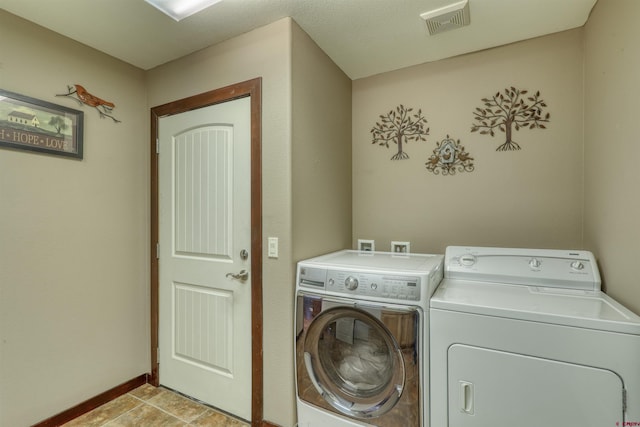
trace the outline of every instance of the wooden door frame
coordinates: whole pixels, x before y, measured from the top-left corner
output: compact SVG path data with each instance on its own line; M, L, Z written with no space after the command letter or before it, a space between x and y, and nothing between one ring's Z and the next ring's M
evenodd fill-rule
M148 382L156 386L160 385L158 352L159 344L159 264L157 256L157 245L159 241L158 158L157 150L158 126L159 118L250 96L251 100L251 244L251 328L252 358L251 423L252 427L263 427L263 340L262 273L262 201L261 124L261 77L250 80L196 95L151 108L151 178L150 201L151 205L150 256L151 338L151 376Z

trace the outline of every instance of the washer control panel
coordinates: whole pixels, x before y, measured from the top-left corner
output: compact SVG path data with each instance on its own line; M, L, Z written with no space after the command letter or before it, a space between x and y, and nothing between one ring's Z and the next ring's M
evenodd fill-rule
M364 297L370 296L401 300L420 300L420 278L397 275L378 275L380 274L335 270L329 270L327 273L326 290L329 291L348 294Z
M445 259L445 277L449 278L501 283L585 290L590 291L599 291L601 286L601 280L595 259L592 253L587 251L504 248L476 247L460 247L452 246L447 248Z
M299 283L300 287L318 288L348 296L369 297L376 297L397 300L419 301L421 294L421 277L402 275L390 275L344 270L333 270L309 267L304 267L299 270Z

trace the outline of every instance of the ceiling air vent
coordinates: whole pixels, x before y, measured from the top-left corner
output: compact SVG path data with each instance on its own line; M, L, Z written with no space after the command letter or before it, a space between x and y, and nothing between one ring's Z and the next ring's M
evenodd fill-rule
M434 35L439 33L469 25L470 21L469 8L468 0L464 0L427 12L423 13L419 16L424 19L428 28L430 35Z

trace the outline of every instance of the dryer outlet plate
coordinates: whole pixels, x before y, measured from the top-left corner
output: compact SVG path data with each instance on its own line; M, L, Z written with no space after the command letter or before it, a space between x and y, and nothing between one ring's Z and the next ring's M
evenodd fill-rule
M390 251L394 253L403 254L409 254L410 252L410 242L402 241L392 241L391 243L391 247Z

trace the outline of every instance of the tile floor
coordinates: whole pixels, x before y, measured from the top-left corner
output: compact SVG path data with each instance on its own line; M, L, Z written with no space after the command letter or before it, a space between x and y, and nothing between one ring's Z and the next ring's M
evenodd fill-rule
M146 384L63 425L65 427L179 427L247 427L250 425L240 420L231 418L206 406L166 389Z

